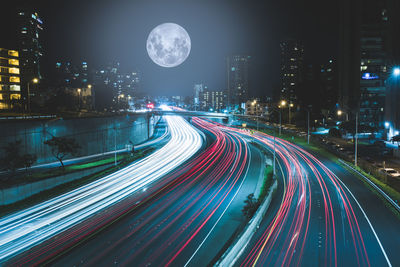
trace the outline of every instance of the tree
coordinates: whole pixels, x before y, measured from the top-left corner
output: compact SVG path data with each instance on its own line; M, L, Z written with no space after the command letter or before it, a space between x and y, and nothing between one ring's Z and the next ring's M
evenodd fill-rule
M243 202L245 202L245 206L243 207L242 212L246 218L251 219L257 210L259 206L259 201L255 198L253 193L248 195L246 200Z
M25 166L25 171L29 170L27 169L29 168L35 163L37 159L36 155L26 154L24 154L21 158L21 162L23 166L24 168Z
M14 172L18 169L24 167L26 170L34 164L36 160L36 156L31 154L25 154L21 155L20 150L21 144L21 140L16 140L18 141L8 143L7 145L2 148L4 152L5 157L1 158L1 162L5 169Z
M44 142L44 144L48 145L51 147L51 151L53 155L60 163L62 168L64 168L63 159L68 155L76 155L79 151L81 147L80 146L76 141L76 140L72 138L62 137L53 137L53 138Z

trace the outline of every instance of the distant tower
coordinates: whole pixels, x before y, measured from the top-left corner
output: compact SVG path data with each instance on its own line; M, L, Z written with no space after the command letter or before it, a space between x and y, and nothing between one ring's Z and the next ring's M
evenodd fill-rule
M249 87L248 72L250 56L240 55L234 55L227 58L227 65L228 87L228 109L234 109L239 108L241 104L246 102L248 98Z
M281 51L281 80L282 84L281 89L281 98L282 98L291 102L296 102L297 99L296 94L296 89L298 85L302 78L303 65L304 53L304 48L301 42L293 39L289 39L284 41L280 43Z
M204 91L203 84L195 84L194 87L194 94L193 105L195 110L199 110L200 106L200 99L201 95L203 92Z
M23 89L23 95L26 100L27 94L27 84L35 78L42 79L40 64L43 54L43 49L40 41L43 30L43 23L37 12L29 8L22 8L18 13L18 29L17 27L20 58L21 76L22 80L21 84ZM30 92L31 96L35 96L37 85L36 87L32 87Z

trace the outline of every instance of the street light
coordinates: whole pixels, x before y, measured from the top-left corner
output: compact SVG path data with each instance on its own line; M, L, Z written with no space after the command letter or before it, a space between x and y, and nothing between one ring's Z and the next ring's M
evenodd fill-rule
M341 110L339 110L338 109L337 114L339 117L343 115L345 112L346 116L346 121L350 120L349 119L349 114L348 113Z
M78 108L80 111L81 103L81 88L79 88L77 89L78 95Z
M358 112L356 112L356 118L355 133L355 165L357 168L357 161L358 145Z
M288 106L289 113L288 116L289 116L288 119L288 123L291 124L291 107L294 107L294 104L292 103L291 102Z
M39 80L38 78L33 78L30 82L29 80L27 84L28 98L28 110L29 114L31 113L30 102L30 83L36 84L40 81Z
M393 70L393 75L396 77L400 76L400 67L395 67Z

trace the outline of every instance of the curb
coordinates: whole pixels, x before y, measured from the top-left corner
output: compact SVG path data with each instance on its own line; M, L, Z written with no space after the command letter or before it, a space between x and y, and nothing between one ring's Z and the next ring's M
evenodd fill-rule
M379 187L374 183L367 177L361 173L353 167L344 161L340 159L338 159L339 161L340 162L355 172L360 176L370 185L387 200L399 213L400 211L400 206L389 196Z
M259 208L254 216L250 221L242 233L239 238L237 238L233 245L229 247L227 251L224 253L220 259L214 266L233 266L238 259L244 251L251 239L254 234L257 230L265 214L268 209L271 202L273 193L277 188L277 181L276 179L270 189L269 193L267 197Z

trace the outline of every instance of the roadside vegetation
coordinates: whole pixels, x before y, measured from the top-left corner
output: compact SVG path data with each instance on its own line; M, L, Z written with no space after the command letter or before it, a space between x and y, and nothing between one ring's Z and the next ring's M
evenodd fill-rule
M12 204L8 205L0 206L0 217L12 212L23 209L57 196L94 181L127 166L140 159L152 153L156 148L149 148L139 151L135 152L132 156L128 153L123 154L118 156L118 165L115 166L113 165L108 168L98 172L81 178L58 186L54 188L41 192L28 198ZM80 164L76 164L64 167L66 172L69 169L76 171L82 170L84 168L90 166L90 167L99 166L110 163L114 162L114 156L109 158L96 161L88 163ZM62 171L59 167L55 172ZM63 171L62 174L66 174ZM45 177L49 179L49 176Z
M343 164L338 160L340 158L363 174L395 201L400 204L400 192L395 189L388 183L387 179L384 174L379 173L375 170L372 170L363 164L362 160L360 160L359 165L362 165L363 168L357 167L351 162L346 158L335 154L330 151L319 142L315 141L314 138L310 138L310 144L307 143L307 136L298 136L293 133L289 133L282 131L281 135L279 135L279 129L274 130L272 129L261 129L258 131L271 135L275 135L280 138L294 143L302 147L310 152L313 152L328 159L329 159L345 168L351 172L355 174L355 176L363 182L368 188L382 199L387 207L389 208L400 218L399 212L393 208L391 204L383 197L371 186L361 177L356 173Z
M256 198L255 197L253 193L248 195L245 201L244 200L245 205L242 210L243 215L248 219L251 219L263 201L270 191L271 187L273 184L274 179L273 174L273 170L272 166L268 165L267 164L264 170L264 178L263 182L258 199Z

